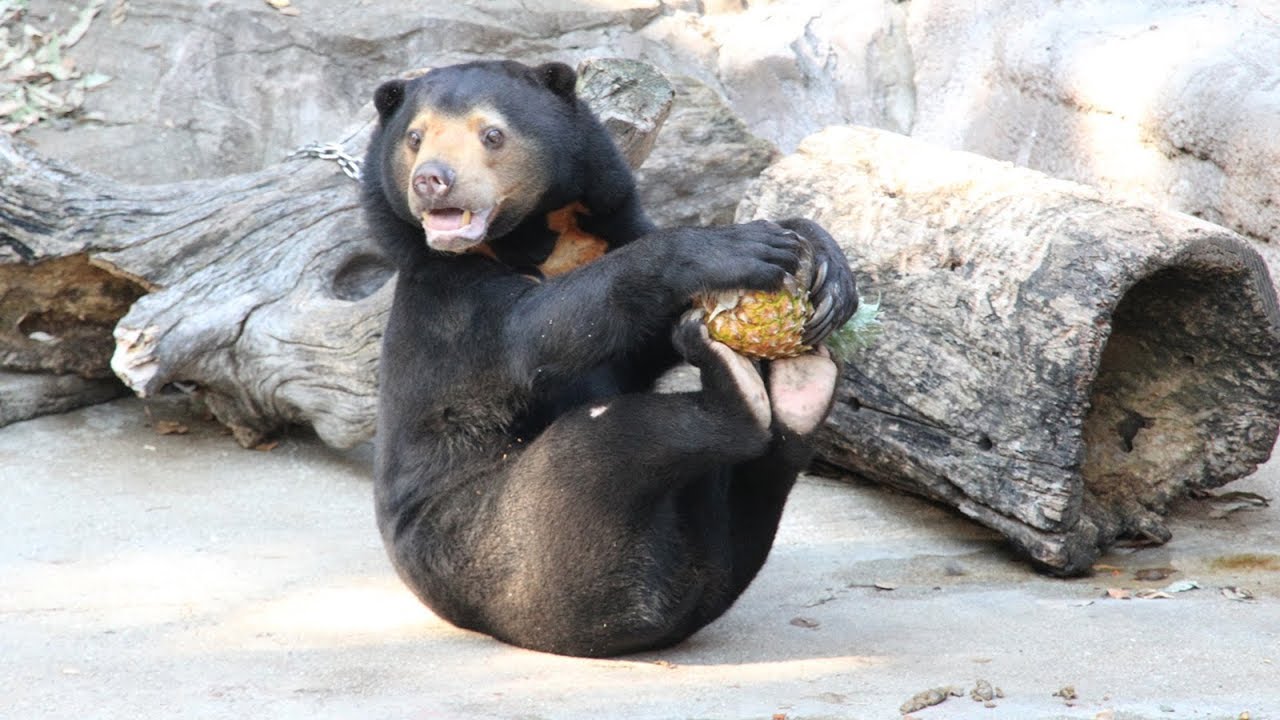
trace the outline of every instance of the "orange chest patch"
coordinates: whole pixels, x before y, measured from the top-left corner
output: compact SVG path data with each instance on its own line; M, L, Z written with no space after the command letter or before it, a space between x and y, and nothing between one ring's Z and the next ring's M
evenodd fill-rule
M553 277L564 274L593 261L605 254L609 247L606 241L583 230L578 223L578 216L589 212L582 204L577 202L547 214L547 226L557 237L550 253L537 267L542 277ZM467 251L500 262L504 261L486 241L473 247Z
M578 214L587 214L587 209L580 203L575 203L547 214L547 226L559 236L550 255L538 266L544 277L552 277L566 273L601 257L609 249L606 241L581 229L578 223Z

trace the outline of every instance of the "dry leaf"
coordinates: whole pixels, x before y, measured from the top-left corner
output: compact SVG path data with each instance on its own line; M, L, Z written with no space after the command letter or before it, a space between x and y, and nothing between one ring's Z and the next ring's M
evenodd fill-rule
M878 581L874 583L873 587L878 590L887 591L891 591L897 589L898 586L896 584L887 582Z
M996 696L996 692L992 685L987 681L982 679L975 680L975 687L970 691L969 695L974 701L985 702L991 702Z
M808 629L817 628L820 624L818 621L808 618L798 616L790 620L790 624L794 626Z
M254 446L252 449L263 452L269 452L275 449L279 444L279 440L268 441L262 442Z
M156 433L160 435L184 435L190 432L189 427L180 422L172 420L160 420L153 423L153 428Z
M1214 519L1223 519L1236 512L1241 511L1251 511L1263 509L1266 505L1249 502L1237 501L1239 502L1221 503L1214 503L1212 508L1207 516Z
M1078 696L1074 687L1069 685L1061 688L1052 695L1055 697L1059 697L1068 701L1078 699Z
M1121 588L1108 588L1106 592L1107 596L1113 599L1129 599L1132 597L1132 593L1128 590Z
M88 0L84 8L71 16L73 24L67 29L34 27L23 13L26 3L15 3L0 0L0 87L0 132L15 133L49 118L71 116L80 112L86 90L91 89L83 80L74 58L64 54L84 36L94 18L105 4L105 0Z
M1227 586L1220 589L1221 594L1229 600L1238 601L1249 601L1254 599L1254 595L1249 591L1243 588L1232 586Z
M129 0L116 0L110 15L110 25L117 26L121 24L126 20L129 9L130 9Z
M300 10L296 7L292 5L291 0L265 0L269 5L278 11L283 15L296 17L300 15Z
M1182 580L1170 584L1163 589L1164 592L1171 593L1179 593L1201 588L1202 587L1196 580Z
M61 44L62 48L69 48L78 42L87 31L90 24L105 4L105 0L89 0L76 22L66 33L62 38Z
M1134 592L1134 597L1138 599L1172 599L1172 595L1164 591L1153 589L1142 589Z
M1269 506L1271 499L1257 493L1245 491L1230 491L1211 496L1215 500L1238 501L1249 501L1264 506Z
M1212 508L1208 515L1212 518L1220 519L1238 511L1247 510L1251 511L1269 507L1270 499L1256 493L1241 491L1233 491L1211 496L1211 502Z
M950 686L945 686L922 691L916 694L906 702L900 706L900 713L906 714L942 703L952 696L961 696L962 692Z

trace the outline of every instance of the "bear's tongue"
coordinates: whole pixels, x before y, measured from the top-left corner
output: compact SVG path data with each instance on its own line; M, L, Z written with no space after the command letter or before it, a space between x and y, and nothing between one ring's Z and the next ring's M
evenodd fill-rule
M424 223L429 230L440 231L456 230L465 227L471 223L472 211L459 208L444 208L430 211L423 215Z

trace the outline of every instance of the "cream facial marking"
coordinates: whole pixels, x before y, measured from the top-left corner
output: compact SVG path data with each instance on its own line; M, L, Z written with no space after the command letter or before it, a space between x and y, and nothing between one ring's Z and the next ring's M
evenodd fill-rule
M447 114L427 107L413 117L405 131L401 167L405 197L411 212L420 218L428 246L436 250L457 253L468 251L486 240L498 211L522 178L518 172L512 177L511 167L520 168L523 160L518 148L511 152L507 121L494 108L478 107L462 115Z

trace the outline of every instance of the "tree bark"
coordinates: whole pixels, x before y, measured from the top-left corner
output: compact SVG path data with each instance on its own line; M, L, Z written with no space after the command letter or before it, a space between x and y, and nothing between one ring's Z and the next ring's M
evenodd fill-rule
M1005 535L1039 564L1063 575L1081 573L1121 534L1136 534L1161 542L1170 537L1160 518L1175 498L1247 475L1268 458L1280 426L1280 319L1269 271L1247 241L1227 230L1191 217L1128 204L1092 189L966 153L945 151L893 134L868 129L832 128L806 139L797 152L768 169L739 208L738 219L805 215L824 225L840 240L860 277L863 298L883 300L883 331L873 346L855 352L842 374L836 407L819 440L823 465L939 500Z
M294 159L254 173L171 185L132 187L51 163L23 144L0 138L0 367L102 378L114 371L136 394L147 396L174 382L198 385L214 413L246 447L255 445L287 424L310 424L329 445L347 448L372 436L381 332L390 302L394 273L366 235L358 204L358 186L333 163ZM598 60L581 66L579 91L612 132L632 165L641 164L671 106L672 86L650 66L629 60ZM362 120L341 141L343 152L360 158L372 131L373 112L367 107Z

